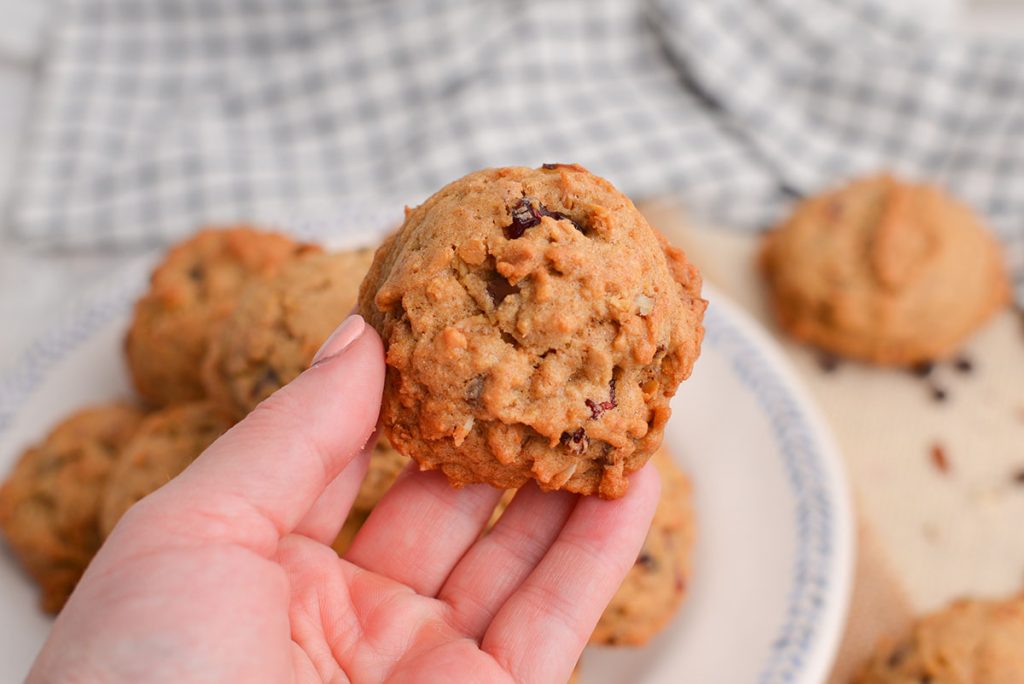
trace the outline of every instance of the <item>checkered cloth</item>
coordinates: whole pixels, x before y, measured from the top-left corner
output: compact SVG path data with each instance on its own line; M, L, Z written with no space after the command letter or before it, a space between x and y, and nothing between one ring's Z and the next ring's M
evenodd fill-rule
M378 0L69 0L58 10L13 218L16 235L35 246L93 248L158 243L180 236L202 223L243 219L275 223L335 215L358 206L396 206L416 202L448 181L481 166L576 161L609 178L633 197L674 194L694 210L731 225L760 228L777 218L794 196L813 192L853 174L884 168L941 182L985 212L1007 241L1024 231L1024 46L942 35L886 8L885 0Z

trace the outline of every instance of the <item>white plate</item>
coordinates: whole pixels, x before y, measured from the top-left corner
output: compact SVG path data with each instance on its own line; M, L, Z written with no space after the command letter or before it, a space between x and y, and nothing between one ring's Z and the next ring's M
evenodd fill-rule
M644 649L589 649L583 660L584 683L821 683L825 678L839 638L849 596L852 556L851 513L840 460L822 420L774 344L750 319L709 286L704 349L693 375L673 402L674 415L665 436L672 453L694 480L698 525L695 565L688 598L673 624ZM24 447L41 437L57 419L79 406L130 394L121 358L121 339L132 301L144 285L148 265L140 263L113 278L82 301L24 355L14 373L0 380L0 471L6 472ZM0 560L0 668L4 682L22 678L46 635L51 622L36 609L36 592L6 550Z

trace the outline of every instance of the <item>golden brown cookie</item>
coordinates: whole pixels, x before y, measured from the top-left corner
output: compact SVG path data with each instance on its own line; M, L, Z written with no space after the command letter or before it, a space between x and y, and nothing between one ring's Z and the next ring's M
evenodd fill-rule
M616 499L626 491L628 474L642 466L660 443L670 399L699 354L704 307L699 271L652 230L630 201L606 181L575 165L546 165L540 169L508 168L482 170L448 185L407 215L403 226L378 251L360 292L360 311L385 341L388 369L382 409L383 429L398 450L416 459L422 468L440 469L454 485L483 481L501 488L517 488L532 477L546 490L562 489Z
M761 257L762 268L770 286L772 303L781 325L795 337L837 354L885 365L907 365L951 356L972 332L1009 300L1008 281L999 245L976 214L944 192L932 186L906 183L885 174L867 178L802 201L787 220L765 237Z
M675 463L663 447L651 458L662 478L662 492L652 525L638 558L603 614L591 637L592 644L641 646L659 633L676 613L684 598L690 573L692 549L695 535L695 523L690 482Z
M143 413L135 407L118 403L84 409L61 421L41 443L26 450L0 490L0 527L18 558L42 589L41 604L43 609L54 613L60 610L101 543L98 515L102 489L122 449L142 422Z
M297 376L308 367L315 353L335 328L352 310L356 303L360 282L371 265L373 250L306 254L284 266L276 277L254 284L241 295L237 306L212 339L203 366L203 382L209 396L240 416L246 414L265 398Z
M100 508L100 530L105 538L125 512L134 504L178 475L212 443L232 425L233 418L212 401L200 401L166 408L148 415L133 437L124 448L107 481Z
M300 244L283 235L242 227L218 229L205 229L171 249L152 274L149 290L136 304L133 319L124 342L128 364L136 388L145 399L158 406L201 398L204 394L200 381L200 367L211 333L235 305L239 293L251 281L273 276L294 256L317 249L308 245Z
M854 680L854 684L1019 684L1024 683L1024 595L1007 600L960 600L937 612L920 619L902 639L894 643L882 644Z

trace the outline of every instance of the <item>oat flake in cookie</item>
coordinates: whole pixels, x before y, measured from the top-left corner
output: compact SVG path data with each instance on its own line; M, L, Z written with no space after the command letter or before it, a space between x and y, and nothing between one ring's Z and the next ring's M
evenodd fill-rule
M360 311L385 340L388 368L381 421L394 446L428 469L441 469L455 486L483 481L500 488L519 487L532 477L541 487L618 498L627 490L627 475L641 467L658 447L670 412L668 403L680 382L689 376L703 336L700 274L681 252L667 245L625 196L606 181L575 165L546 165L540 169L504 168L479 171L448 185L417 208L408 210L404 224L378 251L360 292Z

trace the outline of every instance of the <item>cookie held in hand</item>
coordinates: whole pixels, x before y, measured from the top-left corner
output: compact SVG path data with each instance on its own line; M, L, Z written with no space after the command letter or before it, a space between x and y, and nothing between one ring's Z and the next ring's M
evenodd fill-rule
M659 446L675 389L690 373L700 349L705 301L700 298L701 276L680 251L668 246L624 195L607 182L574 165L546 165L540 169L504 168L482 170L452 183L407 214L404 224L378 251L360 292L360 312L382 337L387 351L387 377L380 419L393 445L427 469L440 469L453 485L482 482L501 488L517 488L532 477L542 487L616 499L626 493L628 474L640 468Z

